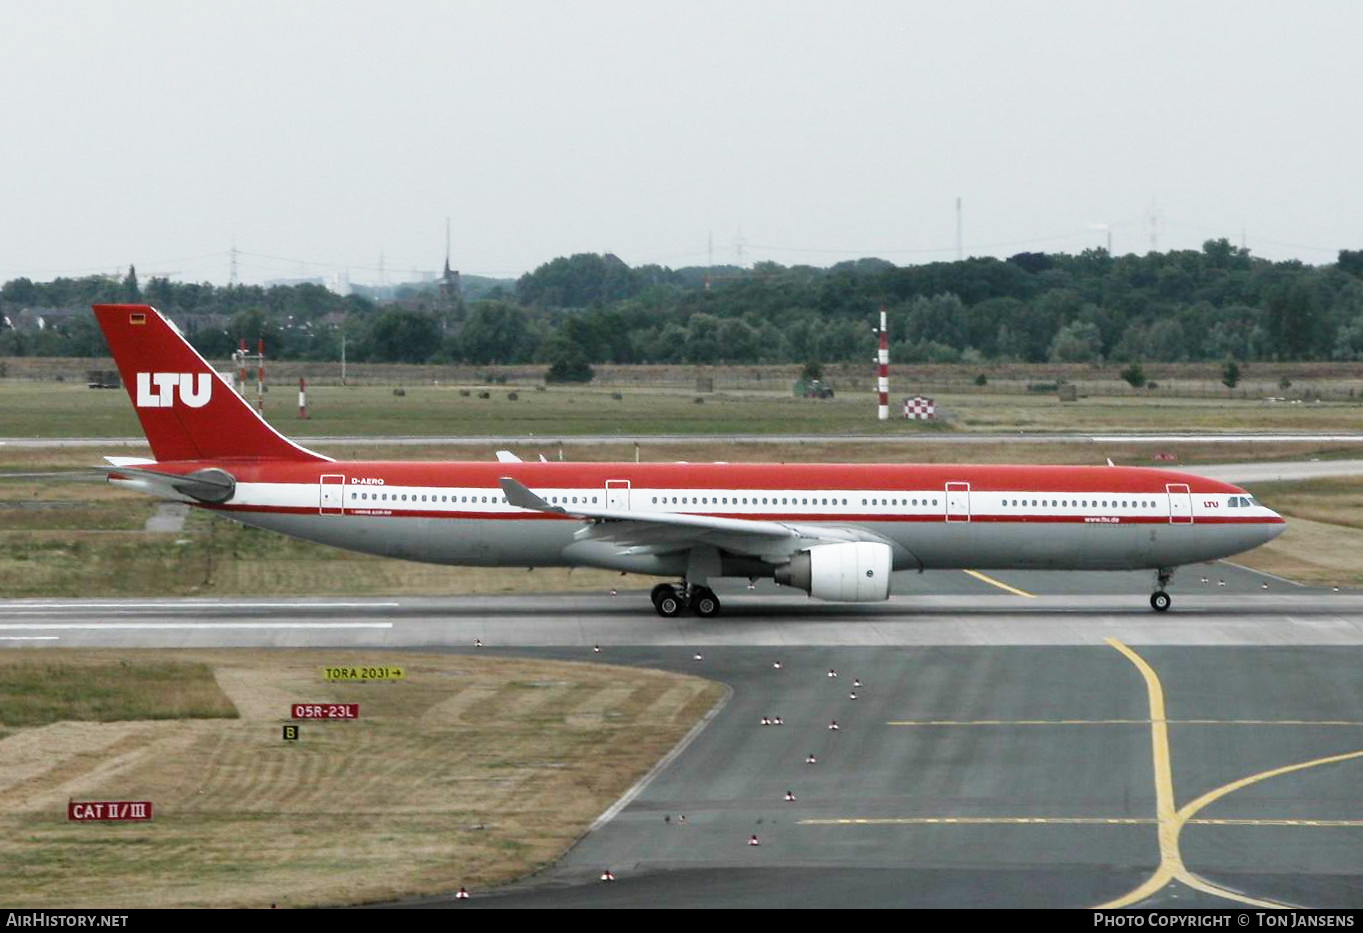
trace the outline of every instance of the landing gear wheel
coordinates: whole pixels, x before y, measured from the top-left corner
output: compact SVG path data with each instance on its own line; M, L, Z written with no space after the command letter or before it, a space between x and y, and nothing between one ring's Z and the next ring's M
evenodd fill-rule
M1161 590L1151 595L1150 600L1151 607L1157 612L1164 612L1169 609L1172 601L1170 596L1165 591Z
M653 607L658 610L658 616L665 618L675 618L681 614L681 610L686 609L686 605L677 594L676 588L665 583L653 588Z
M703 618L711 618L717 616L721 610L721 604L714 592L708 588L700 587L693 592L691 603L696 615Z

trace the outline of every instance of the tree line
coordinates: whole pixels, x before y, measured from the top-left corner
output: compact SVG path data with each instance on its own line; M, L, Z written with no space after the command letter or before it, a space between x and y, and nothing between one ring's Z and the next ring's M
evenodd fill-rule
M1100 248L1072 254L1041 252L900 267L874 257L823 267L758 263L751 268L630 266L612 255L582 254L554 259L520 278L484 289L478 301L443 301L434 287L407 287L398 301L379 303L361 295L339 296L319 286L219 286L152 279L140 287L133 269L124 280L94 277L39 283L19 278L0 286L0 312L12 320L22 308L81 308L98 301L147 301L176 318L198 349L211 358L227 357L240 339L266 338L270 356L289 359L337 359L343 335L350 360L492 364L548 362L580 371L592 363L777 363L871 359L878 341L872 329L879 306L888 308L893 358L901 362L1169 362L1205 360L1363 360L1363 251L1341 250L1335 263L1320 266L1264 260L1222 239L1207 241L1201 249L1113 256ZM103 341L90 315L74 314L37 333L11 327L0 330L0 355L103 356Z

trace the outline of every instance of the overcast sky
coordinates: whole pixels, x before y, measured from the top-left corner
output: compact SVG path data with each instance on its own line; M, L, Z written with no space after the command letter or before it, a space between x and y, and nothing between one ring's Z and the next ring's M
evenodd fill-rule
M956 197L962 198L966 254L1006 256L1024 250L1076 251L1104 243L1110 225L1114 252L1148 251L1153 227L1161 251L1223 235L1265 257L1330 263L1339 247L1363 248L1363 122L1356 111L1363 86L1363 5L1355 2L773 2L242 2L4 2L0 18L0 280L86 274L136 263L140 273L225 283L235 242L242 281L349 271L354 282L376 282L381 255L390 282L442 265L446 215L452 218L453 266L469 273L512 277L571 252L613 252L630 264L705 265L711 236L715 263L766 260L823 265L868 254L905 264L956 257Z

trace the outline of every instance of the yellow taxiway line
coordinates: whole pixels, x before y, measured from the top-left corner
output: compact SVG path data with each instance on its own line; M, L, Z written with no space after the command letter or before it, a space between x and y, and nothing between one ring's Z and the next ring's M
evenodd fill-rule
M845 826L890 825L1090 825L1156 825L1161 859L1153 874L1137 888L1094 909L1125 908L1153 896L1174 880L1222 899L1253 906L1282 909L1289 905L1257 898L1216 885L1192 872L1183 862L1180 846L1182 830L1189 825L1363 828L1363 820L1318 819L1224 818L1200 818L1196 815L1211 804L1235 792L1259 782L1321 766L1363 759L1363 750L1322 757L1255 773L1215 788L1178 809L1176 805L1169 734L1169 725L1218 725L1363 726L1363 720L1222 720L1202 719L1172 720L1167 717L1164 691L1157 673L1140 655L1117 639L1109 638L1105 641L1134 665L1145 681L1148 697L1149 719L1073 720L911 720L888 722L891 726L1133 725L1150 726L1156 809L1155 817L1022 817L1018 816L940 817L882 817L807 819L797 821L798 825ZM987 582L1026 597L1032 596L973 571L965 571Z
M1035 594L1023 590L1010 585L977 571L968 569L963 572L983 582L1018 596L1026 598L1036 598Z
M797 820L798 825L834 826L893 825L1031 825L1035 824L1078 825L1155 825L1159 822L1153 817L1010 817L993 816L963 817L874 817L812 818ZM1242 818L1192 818L1181 820L1182 825L1282 826L1363 828L1363 820ZM1296 768L1313 766L1324 761L1291 767Z
M923 726L946 727L969 726L1043 726L1066 725L1151 725L1152 721L1148 719L1022 719L1018 720L911 720L887 721L886 726ZM1363 721L1338 720L1237 720L1188 719L1184 720L1167 720L1168 725L1222 725L1363 727Z
M1170 748L1163 690L1157 674L1140 655L1116 639L1110 638L1106 641L1135 665L1145 681L1149 700L1161 863L1146 882L1128 894L1101 905L1099 909L1125 907L1148 898L1174 880L1214 896L1254 906L1283 909L1286 905L1254 898L1216 885L1191 872L1182 861L1179 837L1185 825L1201 810L1218 799L1252 784L1274 777L1326 764L1363 757L1363 750L1311 760L1250 775L1212 790L1179 809L1175 808Z

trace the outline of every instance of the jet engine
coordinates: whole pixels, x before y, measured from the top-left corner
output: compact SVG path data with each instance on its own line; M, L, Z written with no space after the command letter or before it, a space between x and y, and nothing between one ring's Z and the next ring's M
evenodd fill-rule
M892 555L890 545L872 542L850 542L815 546L794 556L790 562L775 568L776 583L805 590L811 596L822 600L852 602L888 600Z

